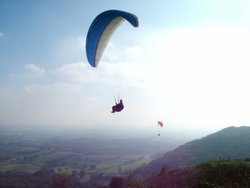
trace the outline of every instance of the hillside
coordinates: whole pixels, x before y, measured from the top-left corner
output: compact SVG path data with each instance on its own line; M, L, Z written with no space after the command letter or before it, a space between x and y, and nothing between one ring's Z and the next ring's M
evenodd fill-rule
M168 152L161 157L151 162L143 167L136 170L134 174L138 174L144 177L157 172L160 168L164 167L168 169L182 167L190 166L204 162L209 160L224 159L237 159L246 158L250 156L250 127L243 126L241 127L229 127L215 133L199 139L192 141L180 146L172 151Z

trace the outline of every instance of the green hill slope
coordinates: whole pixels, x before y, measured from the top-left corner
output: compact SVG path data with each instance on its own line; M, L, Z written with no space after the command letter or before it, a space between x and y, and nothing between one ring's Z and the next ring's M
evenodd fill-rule
M202 138L187 143L179 147L172 151L168 152L161 157L153 161L147 165L135 171L139 175L146 176L158 171L162 166L168 169L182 167L190 166L204 162L209 160L224 159L237 159L246 158L250 156L250 127L242 127L229 127L224 129L220 131Z

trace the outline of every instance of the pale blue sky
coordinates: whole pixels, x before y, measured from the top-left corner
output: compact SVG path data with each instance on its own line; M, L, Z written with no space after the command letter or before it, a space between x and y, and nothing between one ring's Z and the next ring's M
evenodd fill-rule
M156 1L146 0L142 1L88 0L83 1L47 0L36 1L28 0L0 0L0 125L38 126L86 127L117 127L129 128L137 126L139 130L154 130L155 121L160 120L166 122L167 130L184 131L189 130L195 132L213 131L228 126L250 125L249 113L250 109L249 71L250 29L250 1L246 0L160 0ZM87 64L84 45L88 29L95 16L108 9L119 9L133 13L138 16L140 24L138 29L131 28L128 24L124 23L115 34L104 54L99 67L95 70ZM110 114L113 98L118 92L124 100L125 104L124 112L117 114Z

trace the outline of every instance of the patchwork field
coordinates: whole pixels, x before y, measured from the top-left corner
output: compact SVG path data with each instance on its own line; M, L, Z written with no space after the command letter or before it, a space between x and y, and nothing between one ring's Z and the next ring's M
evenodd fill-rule
M2 141L0 144L0 172L24 172L32 174L41 173L44 171L57 174L64 173L68 174L76 178L81 182L100 181L104 181L115 175L123 175L137 168L150 162L155 154L169 149L173 146L166 141L164 143L163 139L157 137L145 138L140 138L132 137L128 138L124 137L107 137L95 135L84 134L78 137L68 136L50 136L39 134L14 132L10 133L1 134Z

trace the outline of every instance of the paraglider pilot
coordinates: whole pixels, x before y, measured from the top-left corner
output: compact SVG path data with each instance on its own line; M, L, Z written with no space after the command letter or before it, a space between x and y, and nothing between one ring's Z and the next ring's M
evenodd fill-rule
M111 113L119 112L123 110L124 107L123 102L121 99L119 103L115 103L117 104L114 106L112 106L112 112Z

